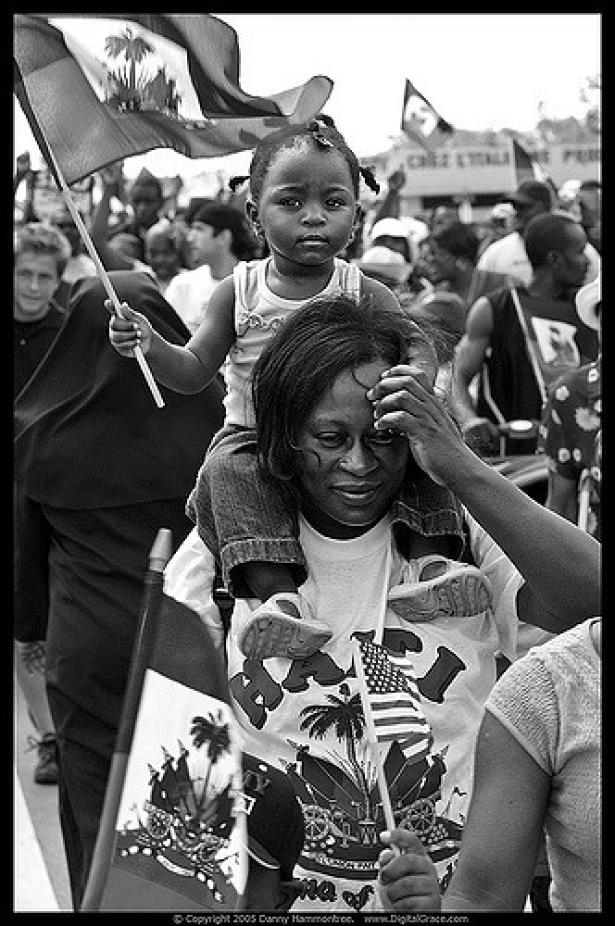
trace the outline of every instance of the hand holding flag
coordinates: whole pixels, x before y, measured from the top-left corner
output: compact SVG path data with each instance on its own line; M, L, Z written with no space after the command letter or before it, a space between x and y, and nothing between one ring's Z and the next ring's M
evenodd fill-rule
M253 147L260 139L285 123L307 121L321 109L331 93L332 83L327 77L314 77L301 86L267 97L248 96L239 85L239 49L235 32L225 22L205 14L129 14L121 18L99 14L74 18L19 14L14 17L14 88L34 137L58 185L117 314L121 315L121 307L98 255L70 195L69 185L116 161L157 148L169 147L191 158L223 155ZM165 404L139 346L134 353L158 408Z

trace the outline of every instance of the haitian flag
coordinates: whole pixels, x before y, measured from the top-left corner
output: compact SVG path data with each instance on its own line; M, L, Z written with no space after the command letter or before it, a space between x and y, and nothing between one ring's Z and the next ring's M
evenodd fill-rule
M239 86L239 51L236 32L224 22L207 14L107 14L42 16L14 15L14 89L41 151L47 161L50 148L68 185L117 160L158 148L171 148L190 158L221 156L255 147L260 139L286 124L306 122L322 109L333 88L331 79L316 75L300 86L266 97L248 95Z
M159 555L166 531L161 531L152 549L140 625L135 642L120 725L93 860L80 912L159 911L227 911L240 909L248 875L248 857L241 746L229 696L221 651L215 647L204 623L192 609L162 593L162 574L168 555Z
M428 151L432 152L444 142L454 132L453 127L440 116L426 98L406 79L405 83L401 127L409 139L418 143Z
M516 138L512 137L514 183L517 188L523 181L539 181L546 184L550 189L555 202L557 201L558 193L557 187L551 177L533 154L529 152L518 142Z

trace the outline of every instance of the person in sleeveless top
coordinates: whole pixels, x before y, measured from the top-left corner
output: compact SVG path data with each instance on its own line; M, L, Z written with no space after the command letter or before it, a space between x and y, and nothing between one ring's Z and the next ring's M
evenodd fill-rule
M528 287L503 288L477 300L468 313L465 332L457 351L454 378L455 411L469 445L478 453L498 454L499 436L498 427L514 419L540 420L550 387L561 374L597 358L598 349L597 333L582 322L576 313L574 299L586 273L587 261L585 253L586 235L579 223L567 215L541 214L530 220L524 232L526 250L533 267L533 277ZM536 439L517 440L506 438L506 454L528 454L536 450ZM471 395L470 385L479 376L476 401Z
M112 345L122 356L133 357L135 345L140 344L154 374L163 385L184 393L199 392L224 363L227 392L225 426L209 448L195 488L188 501L188 510L203 540L216 557L225 584L235 598L249 599L252 610L241 626L233 627L245 656L256 659L286 656L305 659L330 637L330 630L312 613L297 589L306 579L306 562L298 536L296 511L288 507L276 486L261 478L257 461L251 388L252 367L278 328L312 297L343 294L356 300L365 295L400 312L398 300L385 285L362 274L359 268L338 258L360 223L359 184L361 176L375 192L379 188L370 170L362 167L329 117L321 116L307 124L288 127L267 137L257 146L250 167L250 183L246 210L257 235L267 244L268 256L258 261L240 262L212 295L201 325L185 349L166 343L139 314L126 307L125 318L111 317L109 334ZM404 613L417 607L431 612L474 613L483 606L486 591L470 567L449 558L461 554L463 547L461 511L453 495L425 474L416 481L413 527L417 536L417 573L396 591L397 607ZM416 328L417 344L425 344L414 365L415 374L432 386L438 368L435 353Z

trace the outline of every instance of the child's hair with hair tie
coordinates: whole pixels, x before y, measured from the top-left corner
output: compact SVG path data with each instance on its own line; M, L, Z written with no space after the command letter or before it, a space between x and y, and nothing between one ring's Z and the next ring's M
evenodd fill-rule
M373 192L379 193L380 187L371 168L360 165L357 157L335 125L334 121L330 116L320 113L306 123L285 126L281 129L266 136L257 144L251 161L249 178L251 195L257 203L260 198L265 176L276 154L284 148L291 148L299 139L310 138L322 149L337 150L345 159L350 170L355 196L359 198L359 185L361 177ZM229 180L229 186L236 180L234 188L246 179L242 177Z

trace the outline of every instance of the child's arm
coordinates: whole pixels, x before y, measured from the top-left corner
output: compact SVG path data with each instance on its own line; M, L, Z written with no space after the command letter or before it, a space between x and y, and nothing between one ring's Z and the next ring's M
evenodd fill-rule
M135 311L124 303L122 307L125 319L113 314L110 322L109 333L110 342L117 352L126 357L134 357L134 347L139 344L156 379L165 386L177 392L188 394L199 392L209 384L219 371L234 340L234 285L232 275L221 282L211 296L199 328L185 346L171 344L155 331L145 316ZM104 305L112 312L112 303L107 299Z
M419 839L414 833L404 829L396 829L391 832L384 831L379 835L382 841L397 848L398 852L386 849L381 852L379 858L379 888L383 907L397 912L409 910L418 911L440 911L441 902L438 878L436 868Z

